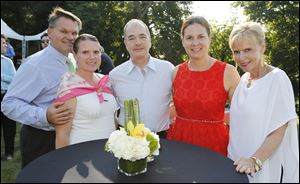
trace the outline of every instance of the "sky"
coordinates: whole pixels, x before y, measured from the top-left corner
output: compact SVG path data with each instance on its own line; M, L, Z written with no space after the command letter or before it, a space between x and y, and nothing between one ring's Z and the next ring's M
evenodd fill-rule
M193 1L193 6L192 4L193 9L192 11L194 15L200 15L206 18L209 22L213 20L217 20L216 21L221 24L231 19L230 18L234 16L238 17L238 20L243 21L247 20L246 19L246 18L243 14L243 10L242 8L238 9L231 7L231 4L235 1Z

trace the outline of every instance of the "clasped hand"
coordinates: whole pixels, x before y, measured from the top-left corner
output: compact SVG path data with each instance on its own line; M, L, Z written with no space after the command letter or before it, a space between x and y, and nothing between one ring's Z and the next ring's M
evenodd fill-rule
M236 171L241 173L245 173L253 177L255 173L255 164L253 160L251 158L247 159L242 157L242 158L239 159L234 162L234 165L236 165Z
M64 102L56 102L52 104L48 107L46 114L48 122L52 124L57 125L68 123L72 120L72 115L73 113L68 107L64 106Z

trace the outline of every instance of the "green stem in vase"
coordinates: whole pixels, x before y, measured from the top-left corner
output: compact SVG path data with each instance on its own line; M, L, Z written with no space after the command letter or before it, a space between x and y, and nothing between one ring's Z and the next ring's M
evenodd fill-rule
M133 100L129 100L129 107L130 111L129 109L130 114L129 112L130 116L131 117L129 117L132 122L135 128L136 124L135 123L134 111Z
M139 100L138 99L134 99L136 100L137 108L137 119L138 123L141 123L140 114L140 109Z
M136 127L137 123L139 123L138 120L137 103L136 100L137 99L133 100L133 106L134 120L134 124Z
M136 174L141 174L147 171L147 162L146 158L140 160L132 161L126 160L121 158L120 160L119 158L118 165L119 169L125 174L129 176L138 175Z
M124 128L127 133L127 129L128 115L129 115L128 112L129 114L128 109L128 100L124 100Z

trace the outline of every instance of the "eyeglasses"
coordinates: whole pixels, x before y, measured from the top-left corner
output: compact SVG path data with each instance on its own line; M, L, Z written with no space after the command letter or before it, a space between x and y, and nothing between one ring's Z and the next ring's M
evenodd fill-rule
M49 40L42 40L41 43L48 44L49 42Z

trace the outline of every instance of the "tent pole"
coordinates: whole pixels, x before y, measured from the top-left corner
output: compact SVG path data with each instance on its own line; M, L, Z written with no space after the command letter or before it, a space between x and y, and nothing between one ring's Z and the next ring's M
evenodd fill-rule
M24 61L26 53L25 54L26 50L26 45L25 36L23 36L22 45L22 63Z

